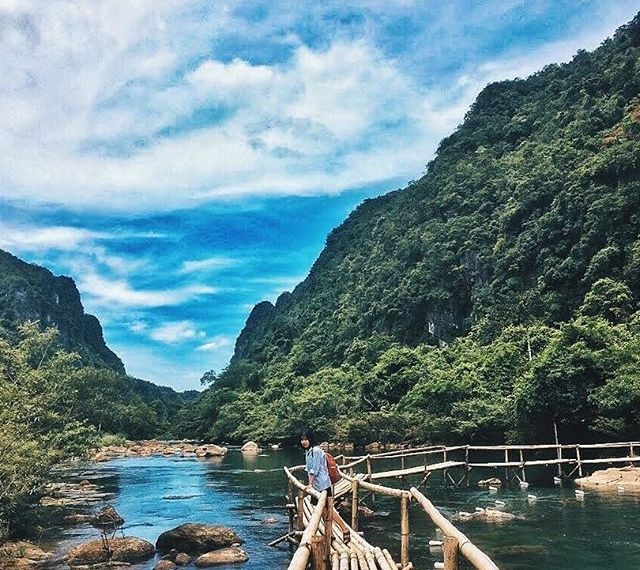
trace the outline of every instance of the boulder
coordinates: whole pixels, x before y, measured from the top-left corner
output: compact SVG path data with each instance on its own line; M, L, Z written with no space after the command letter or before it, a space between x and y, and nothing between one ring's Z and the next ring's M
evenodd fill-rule
M256 442L252 441L247 441L241 448L241 452L252 453L258 453L260 450L260 448Z
M226 455L228 448L215 445L204 445L195 449L195 455L198 457L220 457Z
M175 558L175 562L178 566L182 566L187 565L191 561L191 557L188 554L184 553L178 553Z
M478 483L479 486L500 486L502 485L502 481L498 478L488 478L490 479L480 480Z
M91 520L90 524L95 527L109 530L109 529L113 530L121 526L125 522L113 506L107 505L100 509Z
M151 543L135 537L126 537L109 539L106 542L101 539L94 540L77 545L70 550L65 557L65 560L70 567L103 563L110 562L115 562L132 563L146 561L155 554L155 548Z
M614 467L598 471L587 477L576 479L575 484L580 487L592 489L599 489L630 490L640 490L640 467L625 466L618 468Z
M522 520L523 517L516 516L516 515L492 508L488 508L484 509L478 508L475 512L471 513L462 511L458 513L456 519L461 520L483 520L489 522L504 522L516 520Z
M27 569L31 570L45 564L51 558L51 554L44 551L35 544L25 541L19 541L15 542L7 542L0 547L0 568Z
M154 570L174 570L178 567L177 566L174 561L162 559L157 562L154 567Z
M222 564L245 563L249 558L244 550L238 547L228 547L205 553L196 559L195 564L198 567L207 567Z
M174 549L180 552L191 554L200 554L214 550L223 548L243 542L236 532L229 528L224 526L193 523L186 523L163 533L159 536L156 542L156 549L160 552L164 553Z

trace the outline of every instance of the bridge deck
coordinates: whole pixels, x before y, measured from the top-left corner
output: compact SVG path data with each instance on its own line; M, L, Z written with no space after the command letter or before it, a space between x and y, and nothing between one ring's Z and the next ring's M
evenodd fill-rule
M344 568L350 570L397 570L398 567L388 550L372 545L350 527L336 511L332 525L332 539L331 550L332 570L340 570ZM304 501L304 523L305 527L310 523L313 508L310 497L306 497ZM343 537L343 529L349 529L350 540L345 544ZM325 533L325 525L321 521L318 532L324 537ZM341 484L345 480L341 480L337 485ZM350 486L351 482L345 481Z

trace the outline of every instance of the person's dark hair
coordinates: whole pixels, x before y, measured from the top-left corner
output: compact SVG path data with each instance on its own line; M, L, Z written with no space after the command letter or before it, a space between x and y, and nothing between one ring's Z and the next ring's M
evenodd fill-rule
M316 444L315 438L312 430L303 430L300 434L300 438L301 440L304 435L308 440L310 445L310 447L314 447Z

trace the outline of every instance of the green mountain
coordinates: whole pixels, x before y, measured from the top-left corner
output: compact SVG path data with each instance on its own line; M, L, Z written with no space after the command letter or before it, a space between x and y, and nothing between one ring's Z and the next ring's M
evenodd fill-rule
M63 351L77 353L81 362L69 372L67 380L72 383L77 401L77 416L101 431L115 433L134 439L154 437L172 437L176 436L175 424L183 409L197 397L197 392L177 394L172 388L159 386L147 381L127 376L122 361L105 343L101 325L96 317L85 313L77 287L71 278L53 275L48 269L27 263L0 249L0 340L8 343L4 350L11 346L20 351L25 344L24 322L37 322L40 330L56 328L55 342ZM0 365L0 384L11 381ZM67 406L73 406L69 400Z
M200 401L200 432L218 438L285 437L306 422L329 436L355 440L379 436L428 438L455 433L464 436L503 438L523 427L524 404L517 399L542 376L535 357L550 351L569 325L580 326L579 318L605 319L612 327L631 322L640 295L640 14L592 53L580 51L569 64L550 65L529 78L490 84L480 93L458 130L442 141L424 176L404 189L364 202L328 237L324 249L304 281L273 304L265 301L254 307L237 342L233 358L224 372L204 375L213 384ZM497 388L505 401L499 411L488 410L494 399L490 376L479 378L480 355L494 355L511 331L521 331L527 349L509 370L510 379ZM590 412L568 420L559 411L563 399L550 411L547 426L560 424L574 430L622 433L636 420L616 418L626 427L604 429L608 417L593 394L611 379L604 374L582 389ZM476 425L475 417L492 418L488 424ZM464 360L470 367L467 374L456 369ZM431 421L422 419L432 405ZM482 407L474 416L473 405Z
M79 293L73 279L63 276L55 276L45 268L25 262L5 251L0 250L0 335L14 339L19 325L26 321L39 321L42 327L57 327L64 349L77 352L81 355L85 364L108 368L123 374L125 370L123 363L117 355L107 347L103 337L102 327L96 317L84 312Z

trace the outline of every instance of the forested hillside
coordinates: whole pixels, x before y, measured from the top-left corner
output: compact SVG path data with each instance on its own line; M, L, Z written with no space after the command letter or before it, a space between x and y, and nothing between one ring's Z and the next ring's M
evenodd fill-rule
M44 268L28 264L5 252L0 251L0 451L0 543L10 534L19 531L22 524L32 524L32 513L27 507L38 499L43 486L49 479L51 469L60 462L73 457L81 457L102 442L157 437L173 437L176 433L174 426L197 393L178 394L171 389L126 376L121 360L105 345L99 320L85 313L75 283L68 277L56 277Z
M122 362L104 343L101 326L96 318L85 314L74 282L68 277L54 277L47 269L28 264L0 250L0 467L0 544L8 536L19 532L22 525L33 525L33 512L28 507L38 500L44 484L50 480L52 468L70 457L81 457L103 442L158 437L175 437L174 425L197 393L178 394L173 390L125 375Z
M54 276L48 269L25 262L5 251L0 250L0 336L10 339L18 339L18 326L27 321L39 321L43 328L56 327L60 333L59 338L64 348L78 352L86 364L90 364L124 373L124 365L117 355L105 345L102 328L97 318L84 312L79 293L73 280L64 276Z
M640 283L640 15L592 53L580 51L569 64L548 66L529 78L491 84L481 92L458 129L441 143L425 174L407 188L364 203L328 236L325 248L304 281L276 302L256 305L238 339L231 364L221 374L207 373L204 379L212 383L200 401L189 428L219 440L240 441L248 437L270 440L292 437L302 425L310 425L328 437L361 443L368 440L550 440L556 428L562 440L638 437L640 425L639 313Z

